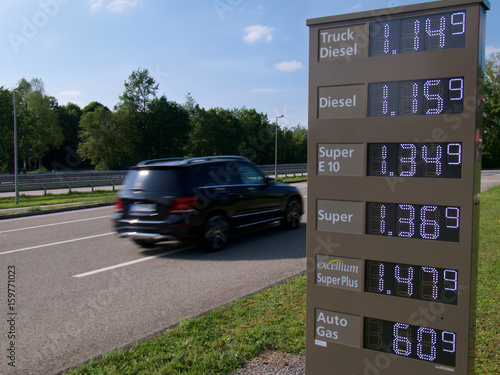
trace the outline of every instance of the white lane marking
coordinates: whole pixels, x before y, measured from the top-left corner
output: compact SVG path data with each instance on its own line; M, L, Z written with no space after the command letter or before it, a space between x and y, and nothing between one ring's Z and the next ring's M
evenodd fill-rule
M46 214L51 216L71 215L75 215L76 212L81 211L85 211L102 210L106 209L109 210L113 208L113 206L111 205L104 205L106 206L102 206L90 208L82 208L82 209L66 211L53 213L48 213ZM2 221L8 222L32 220L41 218L41 216L37 215L33 215L35 216L28 216L9 219L3 219Z
M119 268L124 267L157 258L167 255L171 255L196 247L195 246L188 247L176 250L166 252L134 260L103 268L71 276L76 278L80 278L112 270Z
M52 226L67 224L81 222L85 221L94 220L105 218L111 218L109 217L111 216L107 215L106 216L102 216L91 218L82 219L63 222L48 224L41 225L29 227L13 229L10 230L0 231L0 234L12 232L25 230L42 228Z
M19 252L36 249L53 246L69 243L79 241L96 238L115 234L114 232L111 232L107 233L90 236L74 239L52 243L30 247L18 249L2 252L0 254L1 255L9 254Z

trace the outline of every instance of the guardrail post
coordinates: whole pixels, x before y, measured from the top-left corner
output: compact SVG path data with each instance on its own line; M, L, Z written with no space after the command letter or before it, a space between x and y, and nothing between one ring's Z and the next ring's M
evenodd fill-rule
M69 193L73 192L71 190L71 184L69 184L67 185L69 190L68 189L68 193Z
M94 186L93 182L90 183L91 187L91 191L94 192Z
M41 185L43 186L44 194L45 195L47 195L47 189L46 185Z

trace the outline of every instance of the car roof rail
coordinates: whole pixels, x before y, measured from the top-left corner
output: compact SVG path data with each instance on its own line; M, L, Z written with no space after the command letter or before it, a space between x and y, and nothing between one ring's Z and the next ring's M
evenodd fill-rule
M182 157L172 157L170 158L166 158L154 159L142 161L137 164L137 166L143 166L155 163L167 161L179 161L186 160L186 158Z
M192 158L179 157L161 158L142 161L137 164L136 167L140 167L162 162L183 161L188 164L207 161L212 160L225 160L229 159L236 160L249 160L243 156L231 155L219 155L217 156L191 157Z
M242 156L232 155L219 155L217 156L208 156L200 157L190 158L186 161L191 162L195 162L208 160L227 159L242 160L246 160L248 159Z

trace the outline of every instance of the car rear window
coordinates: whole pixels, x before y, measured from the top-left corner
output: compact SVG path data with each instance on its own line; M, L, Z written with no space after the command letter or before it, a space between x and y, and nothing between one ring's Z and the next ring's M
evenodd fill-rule
M175 192L179 190L180 176L180 169L134 169L129 171L123 183L123 188L126 189L146 191L160 191L169 192L167 191Z

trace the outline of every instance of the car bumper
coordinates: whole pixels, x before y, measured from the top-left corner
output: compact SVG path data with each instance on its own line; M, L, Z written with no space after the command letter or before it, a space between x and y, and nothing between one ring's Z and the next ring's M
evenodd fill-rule
M174 242L176 243L194 238L198 235L196 229L193 225L189 225L183 222L172 223L170 220L166 221L159 221L143 220L135 218L133 219L125 219L120 215L114 215L112 218L113 226L118 236L128 238L139 240L148 240L154 242Z

